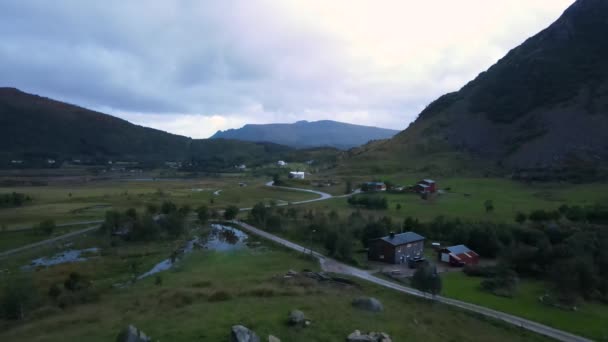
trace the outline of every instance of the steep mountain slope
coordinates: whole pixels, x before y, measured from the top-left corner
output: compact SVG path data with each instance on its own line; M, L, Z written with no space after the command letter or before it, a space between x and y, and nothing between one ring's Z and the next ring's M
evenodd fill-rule
M386 143L368 146L355 157L362 161L380 153L389 158L419 157L442 156L446 153L470 156L508 170L536 170L593 169L608 162L608 43L605 36L608 31L608 0L578 0L552 25L511 51L493 66L457 92L444 95L429 105L412 125Z
M0 140L3 154L30 156L51 156L128 158L133 157L148 159L162 158L172 156L176 158L185 157L187 148L190 143L190 139L157 130L134 125L124 120L112 116L42 97L25 93L13 88L0 88Z
M60 159L102 160L106 159L119 160L151 161L184 160L192 161L200 167L208 169L220 169L242 163L250 165L280 159L293 153L292 148L271 143L256 143L222 139L212 140L207 139L197 140L135 125L116 117L42 97L25 93L13 88L0 88L0 165L5 164L11 159L38 160L47 158Z
M399 132L394 130L345 123L327 120L313 122L301 121L291 124L268 124L256 125L252 124L246 125L239 129L232 129L224 131L219 131L210 138L224 138L241 140L246 141L267 141L294 147L298 148L307 147L327 146L345 149L361 145L373 140L389 138Z

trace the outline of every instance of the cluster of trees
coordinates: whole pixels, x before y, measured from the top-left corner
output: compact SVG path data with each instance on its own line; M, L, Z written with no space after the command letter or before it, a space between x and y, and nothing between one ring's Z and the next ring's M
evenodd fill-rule
M55 231L56 227L56 225L54 221L50 219L41 222L36 226L34 230L37 234L44 235L50 235Z
M153 204L148 205L145 213L138 213L136 209L131 208L123 212L113 211L106 212L105 220L100 229L102 233L110 235L120 236L129 241L141 241L152 240L164 237L169 238L175 238L181 236L185 230L185 220L187 216L191 211L190 207L186 205L178 208L176 204L170 201L164 201L160 207Z
M519 276L531 277L544 280L550 283L554 292L561 302L575 302L578 298L608 300L608 231L605 226L586 223L575 223L566 221L529 225L514 225L483 222L466 222L456 219L437 218L426 224L414 224L413 230L430 239L447 242L451 244L465 244L484 257L498 257L502 270L500 274L484 275L500 283L516 283L515 279ZM488 283L488 289L494 292L497 286ZM409 218L408 224L413 224Z
M555 210L534 210L528 214L520 212L515 216L515 221L519 223L523 223L527 221L538 223L553 221L558 221L564 219L573 222L584 222L596 224L608 224L608 207L599 205L589 206L573 206L563 205Z
M379 210L388 209L388 202L386 197L377 195L356 195L348 198L348 204L359 207L363 207L367 209Z
M4 208L19 207L23 205L27 202L31 202L31 197L21 193L14 192L6 194L0 194L0 208Z
M424 263L419 266L413 276L411 280L411 285L415 288L424 293L428 293L433 297L437 295L441 292L442 286L442 282L440 277L435 266L428 263Z

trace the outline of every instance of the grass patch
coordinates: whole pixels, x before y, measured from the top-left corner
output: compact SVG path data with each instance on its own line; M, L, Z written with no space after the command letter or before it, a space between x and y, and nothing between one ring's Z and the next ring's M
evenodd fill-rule
M560 329L601 341L608 339L608 328L605 323L608 316L608 306L597 303L588 303L584 305L577 311L567 311L542 304L538 299L544 292L545 285L541 281L527 280L522 280L516 293L512 298L500 297L481 290L480 286L481 278L469 277L461 272L450 272L442 275L443 281L443 295L494 309L519 316Z

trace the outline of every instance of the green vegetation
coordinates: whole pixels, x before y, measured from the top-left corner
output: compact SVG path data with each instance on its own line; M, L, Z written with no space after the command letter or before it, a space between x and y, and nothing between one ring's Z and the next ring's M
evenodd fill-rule
M539 336L440 305L431 305L425 301L362 282L357 286L319 283L307 278L283 279L282 275L289 270L318 269L317 263L301 255L274 247L224 253L205 251L197 251L180 261L174 270L162 273L162 283L151 277L124 288L115 288L110 285L130 278L130 265L134 259L141 260L140 269L145 269L169 251L155 243L137 244L126 246L104 246L101 257L86 262L56 266L32 273L38 295L33 310L27 311L23 322L1 321L0 339L9 341L58 341L73 340L104 341L113 340L126 323L132 323L156 339L180 342L201 339L219 341L226 339L233 324L243 324L255 330L260 336L275 335L286 341L309 340L340 341L355 329L387 331L395 339L411 338L415 340L444 341L446 334L460 340L481 341L545 340ZM384 303L384 313L373 314L352 308L351 301L359 296L373 296ZM294 329L286 324L287 312L298 308L313 320L312 326L305 329ZM67 294L78 295L94 289L99 297L70 301L67 309L61 309L56 299ZM71 291L64 285L77 277L77 290ZM49 295L49 289L61 293L53 296ZM92 239L88 244L99 244ZM85 247L82 241L78 248Z
M605 323L605 318L608 314L608 305L597 303L586 303L575 311L562 309L541 303L539 298L546 294L546 285L540 281L529 279L522 279L515 294L511 297L498 296L482 290L481 285L482 279L468 276L461 272L442 273L443 283L443 295L449 297L480 305L519 316L580 335L600 341L608 338L608 329Z
M32 200L30 197L24 194L20 193L13 192L8 194L0 194L0 208L4 208L19 207Z
M374 210L375 209L379 210L388 208L388 203L386 197L381 196L377 195L355 195L348 198L348 202L349 204L357 207L361 207Z

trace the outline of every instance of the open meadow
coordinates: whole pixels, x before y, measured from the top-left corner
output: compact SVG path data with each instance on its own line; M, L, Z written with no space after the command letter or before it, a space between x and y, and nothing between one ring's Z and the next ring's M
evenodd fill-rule
M121 329L131 322L157 340L184 341L200 340L213 341L227 341L231 325L243 324L254 330L262 337L272 334L286 341L341 341L355 329L387 332L396 340L442 341L446 340L489 341L542 341L542 337L524 331L440 305L407 296L359 281L354 285L321 282L308 278L284 278L286 271L318 270L318 264L306 257L270 244L251 241L248 248L229 251L196 250L179 261L172 269L123 287L112 286L124 283L133 277L133 264L138 264L136 273L141 273L168 255L173 243L155 243L111 246L92 234L69 248L99 247L100 253L86 261L21 272L17 269L31 258L55 253L63 247L56 246L10 259L8 275L0 280L3 286L14 277L29 277L38 308L28 311L24 322L2 322L0 339L8 341L58 341L73 340L104 341L113 340ZM62 298L75 295L61 286L62 293L55 299L48 296L49 288L64 281L74 271L89 281L96 295L81 303ZM385 305L382 313L368 312L351 307L351 301L358 296L374 296ZM307 328L290 327L287 323L287 314L294 309L302 310L313 323Z

